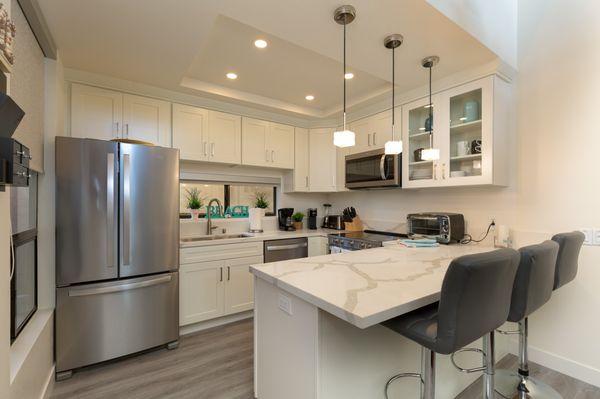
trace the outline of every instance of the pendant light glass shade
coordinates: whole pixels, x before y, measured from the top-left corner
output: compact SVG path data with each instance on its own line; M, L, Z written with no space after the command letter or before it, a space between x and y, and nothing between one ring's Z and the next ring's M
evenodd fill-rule
M436 148L433 148L433 127L434 121L433 114L432 91L432 69L439 61L439 57L435 56L431 56L423 59L422 62L423 67L429 69L429 103L427 107L429 110L429 122L427 130L429 134L430 147L423 150L421 154L421 159L425 161L435 161L440 159L440 150Z
M346 65L346 25L352 22L356 16L356 12L353 6L349 5L345 5L337 8L334 13L334 21L339 24L343 25L343 76L342 74L343 82L343 126L341 131L335 131L334 134L333 142L335 146L342 148L355 146L355 133L347 129L346 124L346 82L347 78Z
M435 148L426 148L428 149L423 149L421 155L421 159L425 161L430 161L439 160L440 158L440 150Z
M355 146L355 133L349 130L344 130L340 131L334 131L334 145L341 148Z
M402 153L403 149L403 144L401 140L396 140L395 137L395 49L401 45L403 41L403 36L399 34L393 34L388 36L384 40L384 46L389 49L392 49L392 140L385 142L384 153L387 155L396 155Z
M401 154L403 150L403 145L402 141L387 141L385 144L385 154L388 155L394 155Z

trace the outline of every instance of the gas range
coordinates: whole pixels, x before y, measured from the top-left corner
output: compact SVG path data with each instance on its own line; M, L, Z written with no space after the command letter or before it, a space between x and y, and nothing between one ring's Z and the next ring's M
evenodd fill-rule
M331 253L335 253L373 248L378 247L382 247L384 242L397 240L400 238L404 238L408 237L407 234L386 232L371 230L366 230L362 231L328 234L328 240Z

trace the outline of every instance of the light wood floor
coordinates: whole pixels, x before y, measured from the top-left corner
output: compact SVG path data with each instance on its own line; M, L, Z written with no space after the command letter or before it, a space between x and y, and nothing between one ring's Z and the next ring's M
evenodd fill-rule
M55 383L51 399L58 399L135 399L182 398L205 399L253 399L253 335L252 320L249 319L225 326L182 337L179 348L170 352L165 349L146 353L138 356L82 370L74 374L71 379ZM531 374L548 383L561 393L564 399L600 399L600 389L559 373L534 364L530 364ZM481 399L481 381L479 380L459 395L457 399ZM501 360L499 367L512 368L516 363L516 357L508 356Z

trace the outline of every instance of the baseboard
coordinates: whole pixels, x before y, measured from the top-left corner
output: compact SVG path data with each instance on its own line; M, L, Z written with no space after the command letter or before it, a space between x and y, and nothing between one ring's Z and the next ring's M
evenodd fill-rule
M543 366L600 388L600 370L584 364L577 362L556 354L541 349L531 345L528 345L528 356L530 360ZM517 350L518 345L517 341L513 339L511 342L511 351L515 356L519 356Z
M54 365L51 369L46 381L44 390L42 394L40 399L49 399L52 393L52 392L54 385L55 377L54 379L55 373L55 367Z
M185 335L216 327L253 317L254 313L252 310L247 311L239 313L205 321L193 324L180 327L180 335Z

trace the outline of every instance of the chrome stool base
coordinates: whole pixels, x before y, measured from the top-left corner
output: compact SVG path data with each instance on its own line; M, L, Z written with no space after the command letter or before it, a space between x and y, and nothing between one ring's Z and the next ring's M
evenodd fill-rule
M507 399L564 399L561 395L551 387L538 379L529 376L524 378L517 372L510 370L498 369L495 375L495 391L503 397Z

